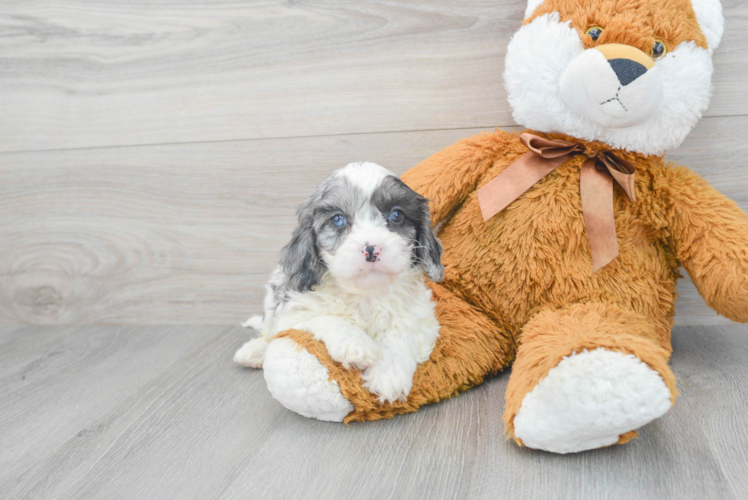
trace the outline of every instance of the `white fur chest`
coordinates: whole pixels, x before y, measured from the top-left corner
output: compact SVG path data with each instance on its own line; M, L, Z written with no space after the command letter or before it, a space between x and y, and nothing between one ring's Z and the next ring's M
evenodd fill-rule
M379 341L390 332L409 332L416 335L418 331L438 329L434 313L434 305L431 301L431 292L425 285L420 271L413 270L402 274L400 278L386 288L373 291L369 293L357 291L353 292L343 289L331 276L325 276L321 285L312 292L292 295L289 301L285 304L276 324L273 333L290 328L301 328L306 323L322 315L327 315L343 318L351 324L358 327L375 340Z
M325 344L331 357L347 368L351 367L361 369L364 387L378 395L381 402L405 399L410 391L417 365L429 359L438 337L440 327L435 315L435 306L431 299L431 291L425 286L421 271L413 269L404 272L391 285L371 292L345 290L329 275L312 292L291 294L288 301L277 313L275 332L293 328L306 331Z

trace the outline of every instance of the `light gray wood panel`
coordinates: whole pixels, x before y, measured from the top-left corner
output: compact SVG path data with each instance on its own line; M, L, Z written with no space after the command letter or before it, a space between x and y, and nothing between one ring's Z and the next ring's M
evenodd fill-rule
M289 412L268 395L261 372L233 366L230 355L249 335L243 329L214 327L142 327L88 327L76 329L43 328L43 335L55 338L65 352L78 352L78 361L55 377L52 369L40 372L9 406L0 406L3 429L0 461L16 465L12 468L0 467L0 497L9 498L435 498L717 499L742 498L748 469L744 453L742 424L746 409L737 392L748 380L748 373L735 365L748 348L748 327L676 329L673 367L680 380L682 396L668 415L644 428L632 444L566 456L521 449L503 439L501 421L507 372L458 397L388 421L343 425L309 420ZM18 329L12 335L38 346L37 357L48 355L50 347L32 342L38 327ZM30 419L6 418L9 414L26 414ZM1 350L0 365L9 357ZM45 394L61 394L55 401ZM91 347L109 345L104 351Z
M353 160L375 160L399 173L448 145L481 129L377 134L64 151L0 154L0 301L0 324L34 323L39 324L163 324L167 323L236 324L261 308L262 287L276 262L279 249L286 242L295 223L294 209L329 172ZM742 131L748 128L748 117L704 118L683 146L670 157L693 168L748 210L748 171L743 167L748 150ZM687 279L679 284L678 324L727 323L708 309Z
M43 328L30 329L22 326L16 327L5 327L0 330L0 349L3 353L3 362L0 366L0 398L13 390L16 385L25 383L27 374L36 373L42 369L48 369L49 365L61 362L65 363L69 362L69 356L62 356L61 346L64 341L65 335L74 334L76 327L60 327L54 336L47 335L47 330ZM21 377L11 378L4 378L12 373ZM39 351L43 351L48 354L40 358Z
M0 381L0 426L3 430L0 437L0 491L24 483L25 471L69 440L85 442L86 435L95 435L106 430L110 423L101 417L112 406L119 407L134 419L133 404L149 394L143 387L191 350L196 350L191 359L205 351L204 330L182 327L171 330L163 329L156 335L149 335L130 327L111 328L101 327L23 330L16 333L18 344L27 343L26 350L36 354L33 359L12 371L5 370ZM16 364L16 352L11 350L2 352L2 363ZM1 498L15 497L7 493L0 493ZM60 472L50 469L52 475Z
M524 0L407 2L400 1L340 2L296 2L231 0L166 2L98 0L68 0L64 2L5 0L0 15L3 35L0 39L0 151L12 151L280 137L512 125L501 75L506 44L520 25L525 7ZM727 30L715 58L715 91L710 116L748 114L744 90L748 72L745 55L748 50L748 5L738 0L723 0Z
M683 402L689 406L696 416L705 433L721 467L730 482L737 498L748 498L748 436L745 431L748 412L748 399L746 395L746 385L748 381L748 327L731 325L707 328L692 327L676 329L673 338L674 355L673 366L679 378Z

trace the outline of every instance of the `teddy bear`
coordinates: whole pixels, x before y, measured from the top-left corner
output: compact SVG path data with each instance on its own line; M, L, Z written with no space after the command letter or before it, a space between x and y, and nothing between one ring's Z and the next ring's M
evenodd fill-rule
M691 170L665 161L664 152L681 144L706 109L711 94L712 56L723 34L723 17L719 0L529 0L523 23L507 47L504 80L515 121L528 129L520 134L499 130L464 139L423 161L402 176L404 182L430 200L432 219L444 247L445 277L441 283L429 283L442 330L430 358L418 367L407 399L384 404L363 387L360 372L333 362L323 345L301 330L286 330L270 343L265 356L264 375L272 395L293 411L309 417L346 423L387 418L454 396L511 366L503 418L507 437L522 446L563 454L625 443L636 437L636 429L665 414L674 403L678 393L669 362L677 278L683 265L708 305L731 320L748 323L748 216Z

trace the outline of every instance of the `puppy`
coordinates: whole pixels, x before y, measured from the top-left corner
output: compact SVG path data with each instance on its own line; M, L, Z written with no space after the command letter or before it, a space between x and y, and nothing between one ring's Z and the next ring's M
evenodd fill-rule
M297 214L299 223L290 242L282 249L280 264L272 274L267 287L263 316L250 318L245 325L261 330L261 337L249 341L236 352L234 361L245 366L261 368L267 343L279 332L291 328L307 331L324 344L332 358L347 368L353 367L362 370L363 385L383 402L407 399L416 367L429 358L439 333L430 290L425 286L423 274L434 281L442 281L441 246L431 227L427 200L409 188L393 173L374 163L350 163L327 178L299 208Z

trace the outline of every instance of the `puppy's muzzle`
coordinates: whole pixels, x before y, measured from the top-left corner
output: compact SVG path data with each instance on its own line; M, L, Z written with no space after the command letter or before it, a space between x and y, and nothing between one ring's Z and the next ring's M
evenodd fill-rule
M641 124L651 119L660 109L664 96L664 92L661 75L652 58L637 48L621 44L606 44L586 50L573 60L563 73L559 84L562 97L567 104L577 112L607 128L622 128Z

